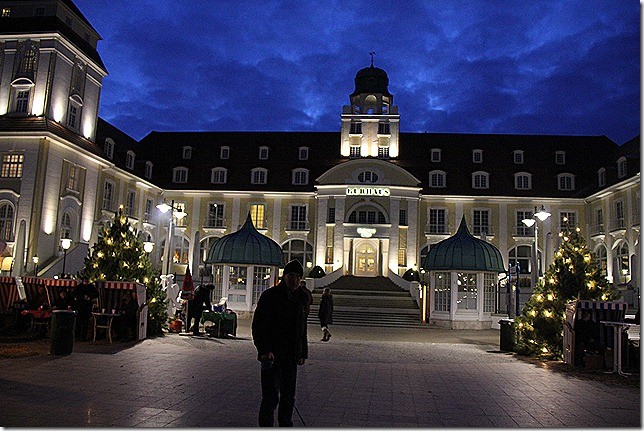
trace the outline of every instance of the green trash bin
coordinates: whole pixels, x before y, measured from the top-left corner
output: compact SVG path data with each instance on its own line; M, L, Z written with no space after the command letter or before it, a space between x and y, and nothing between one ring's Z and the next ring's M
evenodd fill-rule
M52 310L51 331L51 336L50 353L53 355L68 355L72 353L75 331L76 311L68 310Z
M515 348L515 330L514 319L499 319L500 331L500 351L513 352Z

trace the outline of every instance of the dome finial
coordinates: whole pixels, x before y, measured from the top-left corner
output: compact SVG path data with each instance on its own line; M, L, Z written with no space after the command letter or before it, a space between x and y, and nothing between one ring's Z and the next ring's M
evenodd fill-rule
M369 53L371 57L371 65L370 65L373 69L374 65L374 59L375 51L372 51Z

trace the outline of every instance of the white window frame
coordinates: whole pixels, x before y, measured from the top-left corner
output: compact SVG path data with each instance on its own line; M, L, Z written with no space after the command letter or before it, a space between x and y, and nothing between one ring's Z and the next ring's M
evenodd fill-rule
M190 146L183 146L182 149L182 157L184 160L188 160L192 158L192 152L193 148Z
M479 149L475 149L472 153L472 159L473 163L482 163L483 161L483 150Z
M522 150L515 150L513 153L513 163L516 164L523 164L524 162L524 151Z
M150 161L146 161L145 168L145 177L149 179L153 178L152 177L153 167L153 163Z
M436 163L442 162L441 161L441 149L436 148L432 148L431 151L431 162Z
M129 189L126 195L125 214L129 217L136 217L136 191L131 189Z
M227 169L222 167L216 167L211 169L211 183L214 184L226 184L227 180Z
M530 173L524 172L521 172L514 174L515 182L515 190L531 190L532 188L531 184L532 176Z
M184 167L177 167L173 169L173 183L187 183L188 181L188 168Z
M24 163L24 154L20 153L7 153L2 155L0 170L0 178L21 178L23 173Z
M134 169L135 159L135 154L132 150L128 150L126 154L125 165L126 163L126 168L132 170Z
M110 138L106 138L105 140L104 147L104 151L107 158L111 160L113 157L114 153L115 145L114 141Z
M16 211L13 203L7 200L0 202L0 238L1 240L10 242L13 241L13 228L15 224Z
M556 151L555 154L555 164L560 165L565 165L566 161L566 152L564 151Z
M207 227L221 228L225 226L224 220L225 210L225 204L221 202L210 202L208 205Z
M489 173L482 171L478 171L473 173L472 174L472 189L489 189Z
M226 146L222 146L221 148L220 146L220 159L225 160L229 159L230 157L230 147Z
M112 211L114 206L114 200L116 192L116 185L113 181L105 179L104 183L102 197L101 205L101 209Z
M441 170L435 170L429 172L429 179L428 188L446 188L446 172ZM436 179L436 181L433 180Z
M299 147L298 152L298 156L299 160L308 160L309 156L309 148L304 146L305 147Z
M297 168L292 171L292 184L295 185L308 185L309 171L308 169L302 168Z
M606 169L602 167L598 171L598 185L599 187L603 187L606 186Z
M308 229L308 224L307 220L308 212L308 208L306 204L293 204L289 206L289 216L288 225L291 230L304 230Z
M558 190L563 191L575 191L575 175L568 173L563 173L558 175L557 176L557 180Z
M81 98L77 95L73 95L69 98L69 102L67 114L67 126L76 131L80 129L81 116L83 103Z
M258 156L259 160L268 160L269 156L269 147L265 146L261 146L260 148L259 146L259 152Z
M447 209L443 208L429 208L428 211L428 226L427 226L429 234L448 234L448 216Z
M484 208L478 208L472 210L472 233L475 235L480 235L484 233L489 236L492 233L490 227L491 213L490 209Z
M258 184L260 185L267 184L267 178L268 170L264 168L258 168L260 167L252 169L251 174L251 184Z
M617 161L617 170L618 178L623 178L627 176L627 163L626 158L622 156Z

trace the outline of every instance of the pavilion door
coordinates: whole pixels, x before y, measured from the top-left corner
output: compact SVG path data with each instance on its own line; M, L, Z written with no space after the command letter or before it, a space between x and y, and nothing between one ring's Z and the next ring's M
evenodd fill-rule
M355 254L354 267L354 275L359 276L378 276L378 248L377 243L370 241L366 242L363 242L357 245Z

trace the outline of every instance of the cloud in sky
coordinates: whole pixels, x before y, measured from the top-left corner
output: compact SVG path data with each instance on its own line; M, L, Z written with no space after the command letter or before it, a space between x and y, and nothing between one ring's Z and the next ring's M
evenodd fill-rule
M503 133L605 135L620 144L640 133L640 4L632 0L609 2L602 0L528 3L476 1L275 1L267 2L254 0L205 2L150 0L75 0L76 4L103 37L98 49L110 74L104 79L100 115L138 140L153 130L270 131L339 131L342 105L348 104L356 72L370 63L369 51L375 51L375 65L388 73L395 106L399 106L402 132Z

